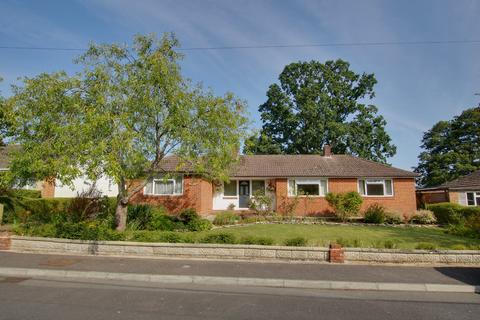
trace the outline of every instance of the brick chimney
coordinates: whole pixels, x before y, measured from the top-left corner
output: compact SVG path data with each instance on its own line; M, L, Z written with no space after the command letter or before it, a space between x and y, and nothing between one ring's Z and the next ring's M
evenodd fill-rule
M331 150L331 146L327 144L324 145L323 156L328 157L330 157L332 154Z

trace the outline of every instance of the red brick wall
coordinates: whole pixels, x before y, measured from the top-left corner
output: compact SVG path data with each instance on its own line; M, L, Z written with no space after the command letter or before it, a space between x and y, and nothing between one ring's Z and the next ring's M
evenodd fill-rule
M407 215L416 210L415 185L413 178L398 178L393 179L394 193L393 197L363 197L363 202L361 210L365 210L368 206L374 203L378 203L389 209L399 211ZM331 208L324 197L298 197L299 201L295 211L296 215L328 215L333 213ZM328 191L336 193L354 191L358 191L357 184L357 179L353 178L328 178ZM287 188L287 179L276 179L276 186L277 211L284 214L286 207L294 201L294 197L288 197Z
M194 208L199 214L209 214L212 210L212 186L210 182L195 177L185 176L184 179L184 191L182 195L168 196L150 195L146 195L143 193L143 189L138 192L131 198L130 203L135 204L150 204L154 206L162 205L171 213L177 213L188 208ZM132 183L132 188L139 185L140 181Z
M55 179L46 179L46 180L42 182L41 191L41 197L44 198L53 198L55 194Z

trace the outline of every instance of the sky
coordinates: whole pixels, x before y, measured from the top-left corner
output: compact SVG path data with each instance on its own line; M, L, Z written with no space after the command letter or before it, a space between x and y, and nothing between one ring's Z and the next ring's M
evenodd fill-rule
M175 32L183 48L233 46L297 45L328 43L438 41L480 40L480 0L336 0L158 0L136 0L20 1L0 0L0 46L84 48L90 43L129 43L135 34ZM387 130L397 148L397 154L388 161L398 168L409 169L416 166L423 133L438 121L451 119L465 109L476 106L480 101L480 97L473 94L480 91L480 44L457 44L368 46L341 46L185 51L185 57L181 64L184 75L211 88L219 95L229 90L246 101L252 128L261 128L258 108L266 99L266 91L271 84L278 82L278 77L285 65L293 62L316 60L323 62L340 58L350 62L352 70L358 73L374 73L378 81L375 88L376 96L372 102L387 121ZM79 69L72 61L81 51L12 50L0 48L0 75L4 80L0 87L4 97L10 94L10 85L18 83L18 78L62 70L73 73Z

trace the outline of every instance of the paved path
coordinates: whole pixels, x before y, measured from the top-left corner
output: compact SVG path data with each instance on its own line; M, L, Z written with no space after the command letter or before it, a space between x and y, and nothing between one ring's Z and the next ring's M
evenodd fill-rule
M390 266L358 265L303 264L283 263L268 263L228 261L156 259L145 259L105 257L52 255L0 252L0 268L31 268L36 269L89 271L167 275L188 275L220 277L269 278L307 280L373 282L404 283L427 283L461 285L480 285L480 267L450 267L446 266L436 267Z

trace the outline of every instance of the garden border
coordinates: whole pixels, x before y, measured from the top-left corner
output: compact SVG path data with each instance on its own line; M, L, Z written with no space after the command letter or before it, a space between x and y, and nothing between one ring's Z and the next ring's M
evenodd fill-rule
M271 246L249 245L214 244L166 243L150 243L115 241L72 240L66 239L17 236L4 237L5 244L8 240L8 246L0 249L28 253L88 255L148 258L186 258L209 259L250 260L299 262L345 262L350 263L431 264L480 265L480 250L412 250L357 248L340 248ZM338 255L338 250L343 251Z

